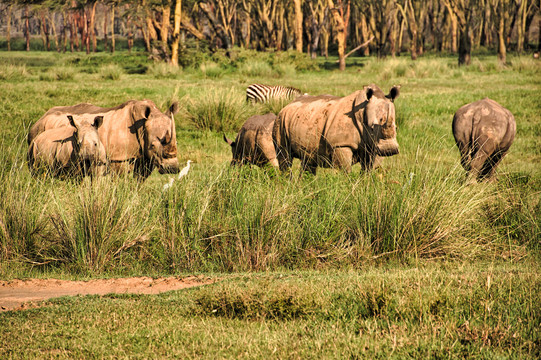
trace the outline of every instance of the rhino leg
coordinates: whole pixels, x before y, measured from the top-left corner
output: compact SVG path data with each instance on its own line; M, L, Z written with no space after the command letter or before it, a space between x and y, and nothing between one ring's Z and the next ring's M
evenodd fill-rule
M496 151L486 160L482 169L479 175L480 179L491 179L493 176L496 168L506 154L506 151Z
M473 178L478 178L476 179L481 180L484 178L483 173L491 172L490 168L492 167L489 161L490 157L495 153L496 147L495 143L491 138L484 136L477 138L477 144L480 144L479 148L475 151L471 161L470 170L468 175Z
M300 177L301 175L301 178L303 173L308 171L309 172L313 175L316 175L317 169L317 164L316 164L309 158L303 158L301 161L301 170Z
M347 173L351 172L353 157L353 153L351 149L346 147L342 147L340 148L335 148L333 152L333 167L341 169Z
M471 158L470 149L469 145L461 141L457 141L457 146L459 149L461 157L460 161L462 166L466 171L470 171L471 163Z

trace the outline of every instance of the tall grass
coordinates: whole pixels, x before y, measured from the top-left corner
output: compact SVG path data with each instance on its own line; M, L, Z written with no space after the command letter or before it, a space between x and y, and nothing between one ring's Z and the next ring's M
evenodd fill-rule
M207 93L201 98L197 99L190 97L186 100L186 118L198 128L202 130L225 131L237 131L247 118L253 114L251 108L245 102L244 94L240 94L230 89L224 90L212 90Z
M192 171L188 177L174 183L170 191L162 192L160 183L138 185L131 177L112 177L74 182L51 179L30 179L24 163L17 162L1 171L0 184L5 201L0 204L0 255L3 260L20 261L36 264L55 264L75 271L96 273L134 268L171 269L186 271L235 271L325 267L356 267L379 259L446 258L472 259L499 256L523 257L539 248L539 203L533 204L520 193L503 189L501 184L464 185L462 170L451 171L445 166L433 167L424 156L418 156L402 175L390 175L380 171L358 175L347 175L333 171L321 171L318 175L290 179L265 169L216 166Z

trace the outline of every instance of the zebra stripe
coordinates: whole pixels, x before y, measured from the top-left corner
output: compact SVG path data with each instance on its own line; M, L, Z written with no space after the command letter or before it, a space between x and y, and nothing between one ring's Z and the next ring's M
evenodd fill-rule
M292 87L278 86L272 86L260 84L253 84L247 87L246 94L246 101L263 102L267 102L272 99L293 98L301 95L302 94L300 90Z

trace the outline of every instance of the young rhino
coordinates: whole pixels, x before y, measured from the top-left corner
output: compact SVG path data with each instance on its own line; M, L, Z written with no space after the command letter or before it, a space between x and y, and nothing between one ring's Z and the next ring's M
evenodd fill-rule
M454 137L461 154L461 164L468 173L468 176L480 180L491 178L498 164L506 154L514 139L516 132L516 125L514 117L510 111L491 99L487 98L460 107L454 115L452 127Z
M241 164L254 164L261 167L267 164L276 162L276 155L272 135L272 131L276 115L272 113L263 115L256 115L248 118L238 133L235 141L230 141L224 134L224 139L231 147L233 158L230 165Z
M65 176L69 177L105 175L107 162L105 149L98 136L98 128L103 124L103 116L96 116L92 124L85 121L75 121L72 116L68 115L70 125L47 130L39 134L31 143L28 152L28 162L30 171L34 176L44 171L56 177Z

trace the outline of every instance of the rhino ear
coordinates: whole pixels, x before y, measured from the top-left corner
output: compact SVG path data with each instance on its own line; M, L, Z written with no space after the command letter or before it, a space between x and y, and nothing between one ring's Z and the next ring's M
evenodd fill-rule
M92 126L96 127L94 128L99 128L103 123L103 118L105 117L101 116L96 116L94 120L94 122Z
M143 119L148 119L150 115L152 109L148 106L143 104L135 104L133 110L133 114L135 122L136 121Z
M178 101L174 101L176 102L172 103L168 110L170 116L171 115L175 115L179 110L179 105Z
M394 85L390 90L389 94L385 97L389 99L393 102L394 102L394 98L395 99L399 96L400 92L401 85Z
M366 100L370 101L370 100L374 94L374 92L373 88L369 85L368 86L364 86L363 90L364 94L365 92Z

